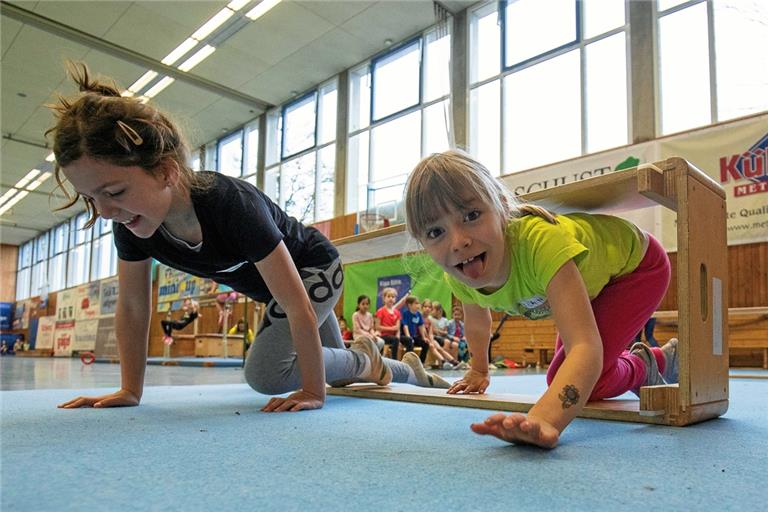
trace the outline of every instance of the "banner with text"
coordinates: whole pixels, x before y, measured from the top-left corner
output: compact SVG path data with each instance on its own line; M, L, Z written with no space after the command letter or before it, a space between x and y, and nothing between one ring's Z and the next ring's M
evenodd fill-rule
M677 155L688 160L722 186L726 195L728 245L734 245L768 241L768 114L699 130L658 140L661 159ZM663 244L667 247L676 239L674 229L674 214L666 211L661 219L665 229Z
M56 320L55 316L44 316L38 318L37 330L37 334L35 342L35 350L50 350L54 348L54 333Z
M611 150L580 158L541 167L505 176L501 179L516 196L534 192L603 175L659 160L658 151L654 141ZM635 210L611 211L611 213L631 221L652 234L658 235L660 231L659 218L661 206ZM555 209L555 213L568 211Z
M115 312L119 291L118 278L113 278L109 279L101 280L100 299L100 315L113 315Z
M100 291L100 286L99 282L94 282L79 286L73 290L75 297L74 302L76 307L75 312L75 318L77 321L86 320L92 320L98 318L100 307L99 301Z

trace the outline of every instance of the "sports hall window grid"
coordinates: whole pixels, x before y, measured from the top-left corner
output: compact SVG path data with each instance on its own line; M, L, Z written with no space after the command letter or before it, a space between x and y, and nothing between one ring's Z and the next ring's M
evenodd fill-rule
M17 280L16 299L20 300L35 296L57 291L115 275L117 271L117 256L112 239L112 220L99 219L91 228L83 228L89 217L84 211L24 244L20 247L17 268Z
M498 175L589 153L631 142L628 87L629 2L614 2L562 0L564 38L550 31L541 38L548 45L506 51L501 36L508 20L498 13L509 5L490 1L468 11L469 151ZM390 210L393 202L399 201L406 174L423 155L448 147L450 36L433 29L349 70L349 122L347 156L346 213L379 207ZM768 3L733 0L657 0L653 18L656 36L656 137L768 110L768 24ZM333 218L336 116L336 79L318 86L315 119L315 144L281 158L282 108L267 112L265 191L283 207L299 214L288 198L322 198L305 222ZM86 214L79 214L19 247L16 300L66 288L116 273L116 251L109 240L111 229L103 229L91 240L91 230L80 231ZM257 184L259 124L259 119L206 145L204 169L217 169ZM397 103L398 89L386 90L387 66L414 67L414 41L421 48L418 74L412 71L407 84L421 83L419 103L414 102L413 88L401 104ZM516 101L514 90L555 74L549 98L556 102L558 93L573 100L565 105L549 102L542 108L530 108L540 88ZM508 13L536 18L535 0L518 0ZM533 133L538 123L538 139L526 145L514 137L517 132ZM289 125L290 134L308 134L307 122ZM379 66L380 82L372 99L372 67ZM307 186L280 190L282 182L307 181ZM192 168L201 169L200 154L194 154ZM571 111L578 121L564 121L565 112ZM371 124L373 98L379 107ZM516 27L536 24L519 20ZM322 97L330 93L326 109ZM687 33L683 41L673 35ZM222 145L226 158L218 157ZM537 140L544 142L534 151Z
M628 64L627 13L624 3L566 0L544 3L533 0L520 0L516 2L487 3L469 12L470 109L469 150L497 175L510 173L626 144L629 140Z
M391 216L397 214L408 172L423 156L450 148L450 98L449 60L451 35L447 29L438 28L430 30L351 70L349 74L349 116L346 214L362 210L385 211Z
M336 117L338 90L337 79L335 78L289 102L266 113L266 134L264 192L289 214L306 223L329 219L334 216L335 188L334 178L336 151Z

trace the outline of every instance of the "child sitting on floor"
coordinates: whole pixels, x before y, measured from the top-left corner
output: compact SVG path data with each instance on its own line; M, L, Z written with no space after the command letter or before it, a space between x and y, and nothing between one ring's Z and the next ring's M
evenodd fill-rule
M376 343L378 349L382 352L385 342L381 337L379 332L374 329L374 321L373 316L370 312L370 298L366 295L360 295L357 300L357 307L352 316L353 329L352 333L355 338L360 336L365 337Z

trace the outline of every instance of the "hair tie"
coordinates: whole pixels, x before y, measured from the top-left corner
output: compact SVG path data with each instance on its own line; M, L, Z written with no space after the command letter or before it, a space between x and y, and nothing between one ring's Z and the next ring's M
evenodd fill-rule
M136 146L143 144L143 138L131 127L119 119L117 122L118 127L123 131Z

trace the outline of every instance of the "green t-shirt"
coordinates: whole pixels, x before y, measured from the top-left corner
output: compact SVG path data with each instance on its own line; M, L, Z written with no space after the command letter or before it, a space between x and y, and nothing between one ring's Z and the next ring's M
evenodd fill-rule
M515 315L521 315L533 320L549 317L551 312L546 293L547 286L557 271L570 259L574 260L584 280L590 299L594 299L611 279L632 272L639 264L645 254L646 235L633 224L618 217L580 213L557 215L558 224L552 224L541 217L530 215L510 220L506 232L506 243L510 256L510 273L507 281L502 288L490 294L469 287L447 274L445 278L459 300Z

